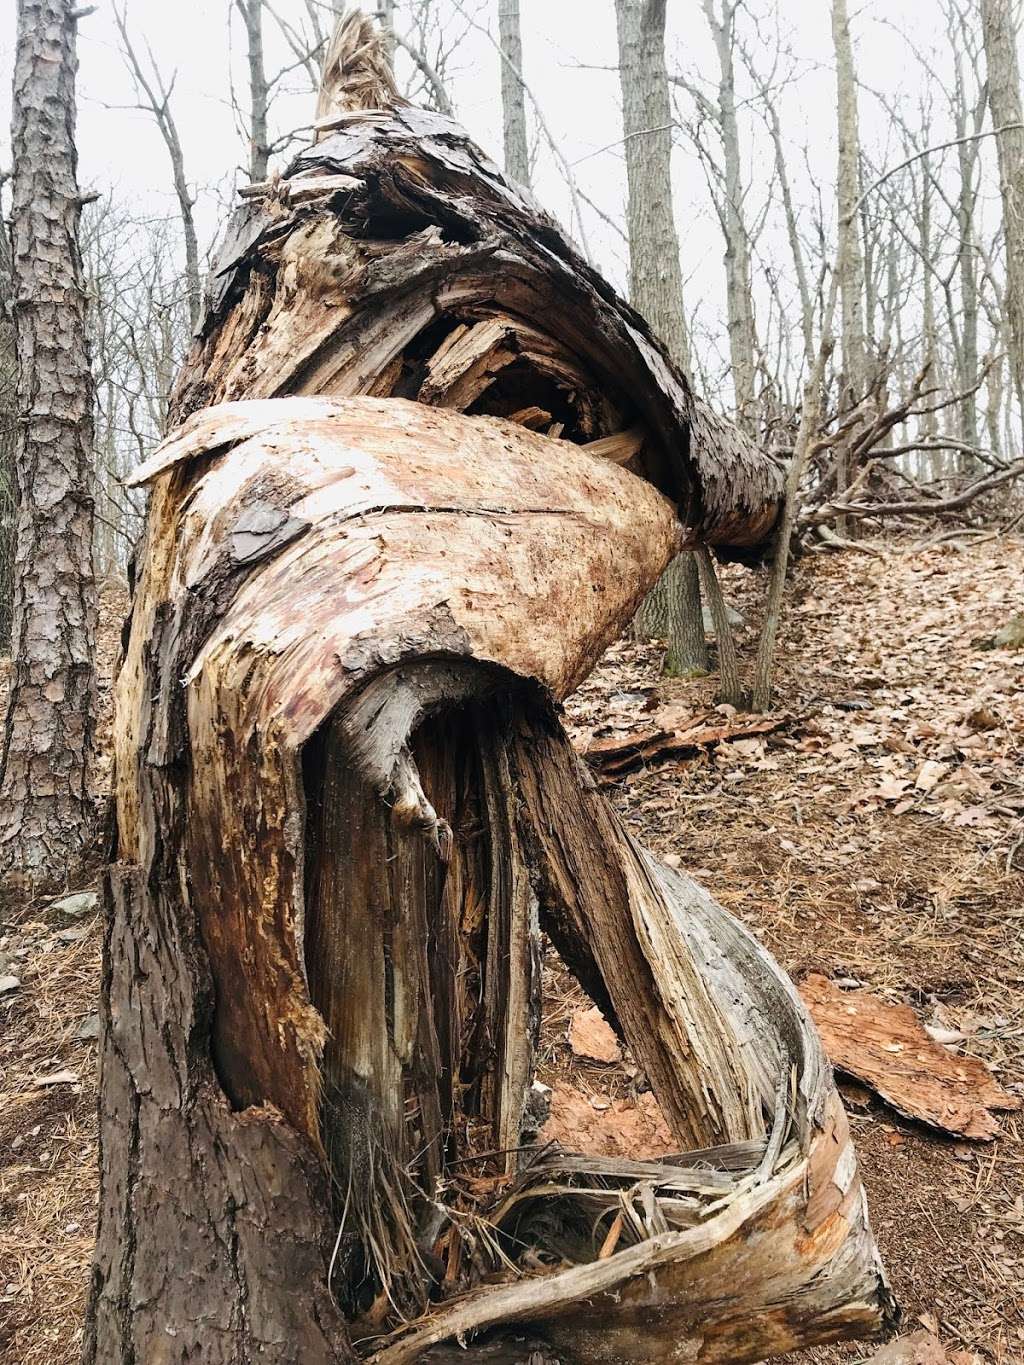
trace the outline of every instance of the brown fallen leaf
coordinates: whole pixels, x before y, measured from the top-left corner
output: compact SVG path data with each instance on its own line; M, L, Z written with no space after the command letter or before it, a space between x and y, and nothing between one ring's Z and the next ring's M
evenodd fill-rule
M901 1114L951 1133L979 1140L991 1140L998 1133L998 1122L989 1110L1019 1110L1021 1102L1002 1088L979 1059L952 1054L931 1039L909 1006L889 1004L866 990L842 991L835 983L816 973L806 976L799 989L820 1032L826 1052L837 1069L857 1078L874 1090Z
M580 1009L574 1012L569 1025L568 1034L569 1045L576 1056L608 1064L621 1062L621 1051L617 1037L598 1008L594 1006L586 1010Z
M921 767L916 777L915 784L916 789L927 792L931 791L948 771L950 765L931 760L926 760Z

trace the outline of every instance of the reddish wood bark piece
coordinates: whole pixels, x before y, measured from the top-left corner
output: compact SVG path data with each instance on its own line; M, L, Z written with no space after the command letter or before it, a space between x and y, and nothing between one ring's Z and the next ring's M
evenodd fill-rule
M584 753L590 763L600 768L603 776L618 775L641 763L655 761L720 742L774 732L784 727L791 718L787 716L765 717L740 717L725 722L714 711L703 716L694 717L691 725L684 729L653 728L628 734L594 738L585 746Z
M990 1140L998 1134L998 1123L990 1110L1017 1110L1021 1103L1001 1087L979 1059L952 1054L929 1038L910 1006L889 1004L866 990L844 991L820 974L811 974L801 983L800 992L810 1010L833 1066L863 1081L902 1114L948 1132L979 1140Z
M950 1365L950 1358L939 1339L929 1330L921 1330L888 1343L869 1358L865 1365Z
M586 1009L580 1009L573 1014L568 1031L568 1042L575 1055L608 1064L618 1062L621 1058L621 1052L616 1036L597 1006Z

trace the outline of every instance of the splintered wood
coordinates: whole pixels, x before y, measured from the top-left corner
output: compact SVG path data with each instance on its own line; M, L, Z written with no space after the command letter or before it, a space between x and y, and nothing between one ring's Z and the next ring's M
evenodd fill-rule
M335 1362L362 1356L397 1365L451 1342L485 1354L518 1332L565 1362L681 1360L738 1365L818 1342L873 1334L893 1317L845 1120L818 1037L794 989L764 949L695 883L653 859L632 839L571 747L557 713L688 537L714 542L724 554L757 555L777 515L780 469L698 400L635 315L449 119L409 109L359 110L388 87L363 16L352 14L332 46L320 141L235 217L217 263L204 322L174 394L178 427L135 478L151 492L125 661L117 684L116 859L108 879L109 938L103 1027L103 1188L86 1361ZM577 1153L533 1140L543 1120L531 1113L543 929L644 1072L675 1150L655 1160Z
M954 1054L929 1037L909 1006L888 1003L865 990L844 990L819 974L811 974L801 983L800 992L821 1035L828 1056L838 1069L862 1081L902 1114L948 1132L973 1139L992 1140L999 1132L998 1120L990 1110L1019 1110L1020 1101L1001 1087L982 1062L970 1056Z
M726 719L714 712L707 712L700 715L688 716L676 729L657 726L630 733L595 737L586 742L583 752L589 763L599 770L604 780L614 781L623 773L642 764L688 753L722 742L775 732L786 727L791 717L780 715L768 717L752 715L738 716Z

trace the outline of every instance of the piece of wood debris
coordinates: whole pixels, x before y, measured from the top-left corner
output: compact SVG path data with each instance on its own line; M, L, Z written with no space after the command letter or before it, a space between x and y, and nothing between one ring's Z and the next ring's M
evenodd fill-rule
M643 446L645 434L642 428L634 427L585 443L582 448L590 454L620 464L626 463L636 455Z
M615 776L637 765L681 754L720 742L773 732L783 728L792 719L787 715L766 717L757 715L724 718L718 713L711 711L693 716L682 728L667 729L661 727L591 739L585 746L584 756L607 777Z
M950 1358L938 1337L929 1330L923 1329L888 1343L868 1359L865 1365L950 1365Z
M63 1069L49 1074L33 1076L32 1081L33 1086L44 1088L67 1084L77 1084L79 1080L77 1073L68 1069Z
M800 984L800 992L818 1028L826 1050L835 1067L866 1084L903 1115L951 1133L978 1140L990 1140L998 1134L998 1121L989 1110L1017 1110L1021 1102L1001 1087L981 1061L970 1056L954 1055L930 1038L910 1006L889 1004L866 990L844 991L821 974L811 974Z
M571 1019L568 1031L568 1042L574 1054L578 1057L609 1064L621 1062L622 1054L617 1037L599 1009L595 1006L588 1009L576 1010Z

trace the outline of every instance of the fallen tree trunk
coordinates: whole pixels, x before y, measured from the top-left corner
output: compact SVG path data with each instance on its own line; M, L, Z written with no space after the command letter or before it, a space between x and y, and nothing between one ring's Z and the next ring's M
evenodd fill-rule
M102 1189L85 1361L417 1361L465 1339L485 1358L502 1358L507 1324L562 1360L750 1362L800 1345L875 1332L892 1314L832 1076L800 1000L765 951L697 886L639 850L570 749L556 706L586 675L691 531L747 554L774 513L775 468L715 424L628 310L450 124L418 124L405 112L350 116L243 226L175 400L184 422L136 477L152 489L133 612L117 689L115 846L108 878L102 1057ZM539 937L545 929L648 1074L683 1155L669 1163L619 1162L524 1146L540 1008ZM342 172L366 184L307 199L308 177ZM437 217L420 229L405 216L412 200ZM482 221L492 233L482 256L472 233Z

